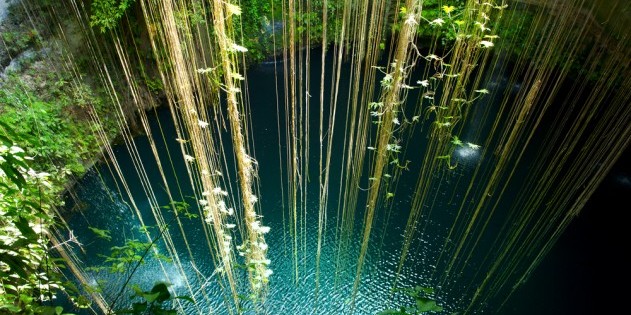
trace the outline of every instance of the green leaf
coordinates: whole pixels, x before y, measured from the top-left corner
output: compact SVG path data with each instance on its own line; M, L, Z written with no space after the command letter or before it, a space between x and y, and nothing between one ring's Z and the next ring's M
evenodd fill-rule
M428 294L432 294L434 293L434 289L433 288L418 286L416 286L415 289L418 292L422 292Z
M178 296L173 299L181 299L192 303L196 303L195 302L191 297L187 296Z
M134 313L138 313L143 312L147 309L147 302L137 302L132 304L132 308Z
M1 134L0 135L0 142L1 142L5 145L10 146L12 143L12 141L7 137Z
M443 310L443 308L437 305L435 300L434 300L427 298L419 297L417 298L416 299L416 307L418 312L425 312L434 311L438 312Z
M12 163L15 159L8 157L4 157L7 161L7 163L0 164L0 169L2 169L9 179L9 181L13 183L18 186L18 188L22 189L26 183L26 182L22 175L13 167L12 168Z
M464 144L457 136L453 136L451 142L453 144L457 146L463 146Z
M10 125L3 121L0 121L0 127L2 127L7 135L11 138L18 138L17 135L17 134L14 130L14 128L10 126ZM7 138L3 136L1 138L4 142L6 138L7 144L8 145L12 144L12 141L11 141Z
M168 287L166 283L160 282L162 283L159 283L155 284L151 291L152 294L157 294L156 298L155 300L160 303L161 303L167 300L171 297L171 295L168 289ZM151 302L153 301L148 301Z
M132 288L135 294L134 296L142 297L143 293L144 293L138 285L132 285Z
M109 230L104 230L93 227L88 227L96 236L96 237L109 241L112 239Z
M35 309L36 313L42 315L60 315L60 313L58 313L55 307L49 306L40 306Z
M28 305L33 301L33 297L29 296L31 295L24 294L20 294L19 296L19 300L26 305Z
M5 309L12 313L17 313L22 311L22 309L16 306L12 305L3 305L0 309Z
M19 217L21 218L15 222L15 226L19 229L23 236L27 238L28 239L36 239L39 237L38 236L32 228L31 228L27 219L23 217Z

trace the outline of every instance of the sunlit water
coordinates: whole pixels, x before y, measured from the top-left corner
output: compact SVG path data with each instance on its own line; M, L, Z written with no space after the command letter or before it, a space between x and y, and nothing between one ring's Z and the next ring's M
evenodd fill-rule
M334 155L328 214L320 264L319 286L316 291L317 201L317 176L312 174L307 205L306 244L299 243L297 282L295 276L292 237L283 223L288 210L283 206L279 160L278 146L277 111L274 76L274 63L266 63L248 72L249 91L254 135L255 156L258 162L261 194L260 198L264 223L272 228L266 238L273 271L266 299L258 311L265 314L351 314L373 314L386 309L412 303L403 296L392 292L402 247L402 238L419 166L411 165L409 172L404 172L393 202L379 210L362 274L361 286L353 304L351 297L361 235L363 212L357 211L355 234L349 247L339 256L339 236L336 230L340 155ZM77 202L68 196L67 205L72 211L68 216L71 227L84 245L85 252L76 251L87 267L103 266L110 247L119 246L129 239L147 240L137 229L142 225L136 218L121 184L104 164L89 172L76 188ZM189 314L204 313L227 314L227 306L217 282L217 274L208 249L199 218L181 220L192 255L188 254L181 231L166 211L165 220L170 223L170 232L179 255L183 273L172 263L162 262L150 257L135 273L130 282L148 291L155 282L167 281L175 295L190 296L198 302L193 306L185 302L181 304ZM437 300L448 312L457 311L464 304L462 292L472 289L465 284L449 283L444 287L432 280L440 270L434 264L442 247L450 244L445 239L454 217L461 192L445 193L437 187L431 193L442 197L432 205L435 210L416 235L410 254L397 280L398 287L430 286L437 290ZM176 173L186 201L195 205L185 169L168 110L161 108L151 120L152 130L164 129L167 147L158 135L156 139L163 166L169 164L165 148L169 148L175 172L167 171L168 182L174 183ZM124 146L116 146L115 152L137 206L143 214L146 226L154 226L148 200L143 190L128 152ZM455 184L472 173L475 166L481 162L481 151L461 146L454 152L453 161L460 166L446 177L445 185ZM142 135L135 140L160 206L168 202L147 138ZM103 271L87 271L93 284L99 283L106 299L110 303L118 294L127 274L113 274ZM471 126L463 130L463 140L472 137L478 126L480 113L473 112ZM88 226L111 231L112 241L98 239ZM342 152L342 127L335 134L335 152ZM314 92L311 117L317 117L319 103ZM317 146L313 146L311 153L312 168L317 167ZM116 303L122 307L128 303L129 290ZM342 89L348 89L348 74L344 72L341 81ZM280 91L281 129L284 124L282 91ZM163 242L158 242L158 250L166 255ZM413 139L410 145L420 145L425 140ZM317 135L317 124L313 122L312 135ZM491 78L491 82L499 87L503 84ZM153 227L150 235L157 236L157 229ZM360 194L358 210L364 200ZM282 74L282 64L275 70ZM340 108L340 117L346 113ZM245 283L245 276L238 280Z
M337 257L338 245L335 241L335 221L332 215L324 239L320 264L319 290L316 299L315 282L316 274L315 257L317 242L317 226L314 215L307 229L306 249L300 243L299 264L299 281L295 283L291 236L284 230L280 213L270 213L266 210L264 220L272 229L266 237L269 248L268 257L272 262L273 275L269 287L269 292L263 307L266 314L350 314L350 299L356 266L358 241L354 242L345 257ZM84 206L82 215L76 214L72 217L71 226L84 244L86 251L82 258L87 266L101 266L104 260L99 254L108 255L110 246L123 244L125 239L137 238L144 240L144 236L138 232L139 222L133 218L129 208L108 179L102 182L96 172L91 172L83 180L77 192ZM186 235L190 243L197 270L192 265L174 223L172 234L180 249L181 263L193 291L187 288L185 279L174 264L161 262L151 258L139 268L130 282L148 290L155 282L164 281L170 283L175 294L191 296L200 301L197 308L186 307L192 314L196 308L206 313L212 311L221 314L227 313L216 282L216 274L197 219L185 223ZM382 226L375 230L362 275L362 283L355 302L355 314L374 314L403 301L398 296L393 298L391 291L400 254L402 229L394 213L389 231L385 233ZM398 280L400 286L409 287L425 283L431 274L431 268L427 268L424 255L413 255ZM102 287L110 301L118 292L124 275L105 272L89 272L94 283L102 281ZM105 241L97 238L87 229L87 225L111 231L113 241ZM282 206L279 201L264 201L268 195L271 200L274 195L263 190L263 208L281 212ZM430 236L423 238L420 246L428 247L439 242ZM136 201L144 211L149 211L146 205L139 194ZM317 212L317 204L311 202L308 211ZM125 303L127 292L120 302ZM336 266L341 258L341 268ZM408 266L420 266L415 269ZM153 225L152 221L145 224Z

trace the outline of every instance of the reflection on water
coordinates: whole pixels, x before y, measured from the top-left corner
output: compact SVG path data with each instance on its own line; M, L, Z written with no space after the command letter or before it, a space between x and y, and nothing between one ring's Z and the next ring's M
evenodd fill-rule
M458 158L462 159L473 160L479 158L479 150L468 147L459 147L455 152Z

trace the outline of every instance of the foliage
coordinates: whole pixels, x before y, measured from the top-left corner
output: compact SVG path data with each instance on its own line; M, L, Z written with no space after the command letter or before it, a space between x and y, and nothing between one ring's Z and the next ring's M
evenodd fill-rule
M79 307L86 307L89 301L80 295L74 284L65 281L60 271L65 267L62 259L52 256L56 249L79 243L70 232L70 238L52 246L51 239L57 223L55 207L64 205L59 196L66 188L72 176L81 176L85 171L85 166L100 154L100 145L93 134L90 114L96 111L102 119L107 134L112 137L116 129L103 95L93 88L88 80L76 80L82 73L58 66L65 50L55 50L46 38L53 35L47 27L51 3L36 3L38 15L31 29L2 32L1 36L13 58L19 52L31 49L28 58L21 57L19 66L6 70L0 81L0 284L0 314L63 314L63 308L55 305L60 294L66 295Z
M389 309L381 312L377 315L410 315L423 314L433 312L439 312L443 311L443 308L437 304L436 300L431 297L435 291L431 288L417 286L414 288L394 289L396 291L402 292L414 300L415 304L408 306L402 306L397 309Z
M110 231L106 230L99 229L94 227L87 227L97 236L95 237L100 238L109 241L112 239Z
M90 26L94 27L98 27L101 32L105 32L117 26L118 23L125 13L128 8L133 4L134 0L93 0L91 7Z
M206 23L206 15L204 11L204 8L199 0L194 0L190 2L189 7L184 7L176 11L174 15L176 23L176 27L180 30L184 30L186 27L186 25L190 25L192 27Z
M162 206L161 208L169 210L171 210L177 215L182 215L188 219L194 219L199 217L199 215L194 213L190 212L190 206L187 202L183 201L173 201L168 205Z
M158 93L163 91L164 90L164 86L162 80L158 77L152 79L147 75L143 72L143 78L144 82L149 90L150 91L154 93Z
M322 0L311 1L311 12L299 12L296 18L298 34L308 37L312 42L321 43L324 28L323 27L323 6L324 4ZM327 1L327 34L328 40L333 41L339 34L339 27L341 23L338 17L341 16L343 3L338 1Z
M252 0L241 2L241 15L233 15L235 30L241 30L241 32L236 33L240 35L239 39L242 40L242 45L248 49L246 56L251 62L258 62L263 60L265 56L273 52L273 43L271 39L271 34L266 34L274 31L274 25L269 22L273 20L270 0ZM275 10L281 10L280 2L275 5Z
M188 301L192 303L194 302L190 297L182 296L173 297L168 288L169 284L163 282L159 282L154 285L150 291L143 291L139 286L132 286L134 293L131 298L132 300L132 308L115 311L115 314L133 314L140 315L144 314L159 315L173 315L177 314L177 311L164 305L165 304L176 299L180 299Z
M13 314L62 314L64 308L46 305L54 302L58 294L66 290L62 278L60 271L62 264L58 259L49 256L51 248L48 243L48 236L54 221L52 210L58 190L53 185L53 174L35 171L31 168L32 160L21 147L17 146L13 141L18 135L4 123L0 122L0 283L0 313Z
M513 5L507 9L506 18L501 19L494 28L502 42L501 50L506 53L511 60L518 60L522 58L531 58L538 55L539 42L550 42L554 33L550 28L550 24L541 22L545 18L539 17L538 6L523 6ZM550 66L563 67L568 66L573 76L583 75L590 80L596 80L602 77L603 68L606 58L598 58L594 61L598 65L588 70L584 66L592 53L593 48L598 45L608 46L607 38L615 37L617 33L599 33L606 31L595 28L590 28L589 36L582 36L582 28L569 28L565 37L570 38L580 38L582 40L568 43L567 49L557 49L551 52ZM600 19L609 21L598 25L605 28L614 25L609 19L621 18L622 14L607 15L606 19L600 16ZM576 15L582 19L590 16L580 16L585 13L576 8L570 10L577 10ZM598 15L598 9L602 10L601 6L595 6L593 14ZM597 17L593 16L593 23L597 23ZM553 11L548 14L559 14Z
M145 263L148 256L166 262L171 262L170 258L161 254L157 251L155 246L156 242L162 238L163 234L168 228L168 224L156 227L150 226L142 226L138 228L139 232L144 233L148 233L155 227L159 234L150 242L145 242L134 239L128 239L122 246L111 246L109 256L98 254L98 256L105 259L102 265L87 268L87 270L99 272L103 271L115 274L123 275L125 281L121 284L115 284L115 286L120 288L114 298L110 303L109 307L115 310L118 301L125 291L133 276L140 266ZM162 303L170 298L165 283L157 283L152 290L148 292L144 292L136 286L131 286L136 293L132 298L139 297L144 299L144 302L133 302L131 309L118 310L114 313L127 314L175 314L174 310L166 309L162 307ZM88 228L99 238L109 241L111 240L111 235L109 231L91 227ZM99 283L97 287L91 289L99 291L102 289L103 283ZM163 295L164 299L160 298Z
M99 254L100 257L104 258L104 266L91 267L88 269L96 271L107 271L111 273L128 273L135 264L143 264L147 255L153 247L154 243L152 242L145 242L134 239L129 239L121 246L112 246L110 249L110 256ZM94 232L99 237L107 240L112 239L108 230L102 230L90 227L90 230ZM169 258L154 251L153 255L157 259L169 262Z
M93 157L100 151L99 146L92 132L85 132L92 127L85 121L72 121L73 116L68 115L67 108L63 101L55 102L47 102L22 89L17 88L13 90L0 90L0 103L5 105L0 110L0 122L11 128L16 136L13 140L21 147L25 149L27 155L32 156L35 167L47 172L54 172L58 171L63 173L80 175L85 172L84 161ZM82 98L77 98L75 102L79 103Z
M508 18L501 20L496 28L498 35L506 45L502 45L502 50L506 52L512 58L516 58L520 56L533 56L538 46L532 44L527 40L531 35L532 31L536 33L536 38L541 37L544 35L540 28L535 28L535 24L533 22L535 18L533 12L529 10L525 10L517 8L509 8L507 14Z
M437 35L441 40L441 44L446 45L454 41L456 37L459 28L462 26L463 22L461 19L463 9L465 5L465 0L454 0L446 2L441 0L428 0L423 2L423 8L422 15L423 19L431 23L419 23L418 36L425 37L423 36L429 37ZM441 27L443 23L448 27Z
M5 43L5 47L3 47L11 56L15 56L21 52L25 50L30 46L38 43L38 32L34 29L25 29L27 30L3 31L0 35L0 39Z
M242 13L234 17L235 29L241 31L239 35L243 45L248 49L247 59L251 62L260 62L266 57L275 53L273 45L273 35L276 35L277 45L282 39L282 34L278 28L281 21L289 21L288 12L284 12L285 16L283 18L283 2L279 0L252 0L240 2L240 6ZM303 11L296 12L295 19L297 36L302 39L298 42L305 44L307 37L312 44L328 44L322 42L323 26L322 15L324 2L320 0L312 0L310 4L310 11L305 6ZM327 8L328 15L327 24L327 38L330 43L339 35L339 31L342 1L327 1ZM272 13L272 4L275 9Z

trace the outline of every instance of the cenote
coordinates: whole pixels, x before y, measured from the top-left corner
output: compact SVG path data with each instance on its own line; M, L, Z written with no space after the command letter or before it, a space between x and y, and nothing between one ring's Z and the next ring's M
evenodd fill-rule
M333 194L329 199L330 208L327 212L327 227L323 231L318 284L316 289L316 256L318 236L318 183L313 173L307 187L306 214L298 238L298 280L293 255L293 242L283 198L282 186L286 184L278 167L286 168L285 152L279 152L278 124L285 112L276 113L276 97L284 98L281 90L276 96L275 77L282 75L282 61L270 61L254 67L247 73L253 135L260 187L260 200L263 222L272 229L265 237L269 247L267 257L271 260L274 273L270 280L270 288L260 309L245 308L246 313L257 311L267 314L343 314L351 312L351 296L359 251L363 213L359 212L353 224L354 230L349 244L342 244L337 207L340 176L333 176L329 189ZM135 162L124 145L113 146L114 155L127 184L122 184L106 163L98 165L79 182L75 191L65 197L69 213L69 225L77 237L84 240L83 250L76 253L88 270L112 264L106 261L113 246L122 246L130 239L142 240L146 238L140 227L147 226L153 238L160 234L151 212L152 203L168 211L169 199L161 184L162 180L158 172L149 171L159 169L147 136L134 137L135 150L140 154ZM207 313L228 314L221 287L217 283L216 275L219 271L212 261L199 215L200 207L186 178L186 162L179 152L180 148L169 110L163 107L152 113L149 120L151 130L160 130L164 134L154 138L169 183L179 182L178 202L183 201L190 205L188 211L195 216L180 215L180 224L169 211L163 214L174 246L179 249L191 248L178 253L182 271L172 262L162 261L150 254L135 272L130 282L145 288L162 281L170 284L174 294L193 297L197 301L194 306L182 304L186 313ZM447 199L434 204L443 212L433 217L434 224L429 225L416 237L413 252L397 279L397 267L401 251L404 228L413 194L414 177L402 180L396 190L390 190L401 199L384 205L384 212L377 217L360 289L357 294L354 310L355 314L373 314L409 302L402 293L393 293L394 280L402 288L434 285L428 281L437 270L431 261L437 259L449 221L453 220L455 200L464 192L460 189L447 196L434 187L434 193ZM106 300L113 300L129 273L100 271L88 272L94 284L100 283ZM457 151L454 159L460 167L449 174L446 185L455 184L480 162L479 151L463 148ZM460 291L468 290L466 285L457 284L444 291L438 301L447 309L455 311L461 302ZM333 148L331 169L341 169L343 134L338 134L335 139L337 146ZM136 169L141 162L147 173L147 182L154 184L155 200L149 200ZM342 64L341 94L348 94L349 63ZM125 189L129 190L143 218L143 224L135 218L132 201L126 196ZM318 151L311 150L310 167L317 169ZM424 147L423 137L409 141L408 146ZM316 144L318 133L312 126L310 141ZM155 245L160 253L166 252L161 238ZM234 160L228 160L226 169L235 171ZM407 172L418 172L418 165L409 164ZM318 106L313 106L310 115L317 118ZM111 238L104 239L97 234L105 230ZM497 89L506 89L498 77ZM310 100L316 105L319 101L317 95ZM313 50L312 55L319 56L322 50ZM343 117L347 114L342 110L337 115ZM337 118L336 123L343 124L344 120ZM281 127L280 134L286 133L285 127ZM233 148L224 146L229 153ZM317 61L311 66L319 67Z
M556 301L572 295L568 292L552 292L558 268L581 270L574 265L554 266L560 250L591 244L584 236L574 243L563 237L572 220L609 196L596 190L602 184L627 188L629 179L620 166L631 141L631 82L628 38L629 8L622 1L605 4L598 1L430 1L163 0L66 0L58 2L0 1L0 28L6 48L0 56L1 215L0 314L422 314L587 314L601 307L595 304L559 310ZM541 304L533 291L547 295Z

